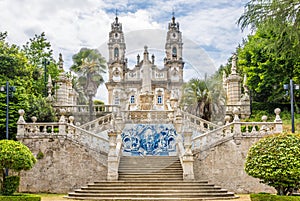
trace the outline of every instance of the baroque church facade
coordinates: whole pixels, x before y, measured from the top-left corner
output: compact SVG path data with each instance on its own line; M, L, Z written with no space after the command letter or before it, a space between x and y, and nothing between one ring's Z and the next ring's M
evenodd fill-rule
M106 84L108 92L108 104L113 105L120 105L122 110L171 110L177 107L181 94L181 90L183 82L183 70L184 64L182 56L183 45L182 40L182 34L179 29L179 23L175 21L175 17L173 16L171 21L168 25L165 47L165 56L162 67L155 64L155 56L148 51L148 47L145 45L142 55L137 54L136 64L132 67L128 67L128 61L126 58L126 44L122 25L116 16L115 20L111 25L111 30L109 34L108 50L109 48L108 69L109 78Z

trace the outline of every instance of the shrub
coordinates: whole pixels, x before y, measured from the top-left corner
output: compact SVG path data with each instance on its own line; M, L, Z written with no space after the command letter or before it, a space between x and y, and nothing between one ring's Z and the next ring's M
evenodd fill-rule
M11 140L0 140L0 170L11 169L16 171L27 170L31 169L36 162L36 160L31 152L28 147L27 147L20 142ZM0 187L3 192L9 192L11 191L6 191L6 189L4 189L4 181L6 181L5 175L6 174L2 173L3 177L2 182L3 182L1 187L0 185Z
M245 166L245 170L248 175L261 179L261 182L273 187L277 190L277 195L289 195L296 189L300 187L300 136L295 134L281 134L267 137L262 139L251 147L247 156Z
M41 197L37 195L27 194L16 194L12 196L0 196L0 201L41 201Z
M5 195L12 195L17 189L19 185L20 181L20 177L16 176L7 176L9 177L5 177L4 181L2 194Z
M44 157L43 151L42 153L40 149L36 157L38 160L45 158Z
M252 194L250 195L251 201L300 201L300 196L281 196L269 194Z

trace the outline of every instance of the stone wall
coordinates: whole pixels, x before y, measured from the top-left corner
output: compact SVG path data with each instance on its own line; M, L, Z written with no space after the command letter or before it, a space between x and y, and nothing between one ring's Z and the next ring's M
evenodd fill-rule
M38 160L34 167L28 171L22 171L21 176L21 181L19 191L22 192L33 192L62 193L66 193L87 184L87 183L106 179L107 175L107 154L94 151L73 142L61 136L62 137L41 138L43 137L33 138L23 138L18 140L28 146L35 156L40 152L44 154L43 158Z
M245 161L248 151L252 145L261 138L255 137L242 137L241 140L238 140L240 143L232 139L208 150L195 154L194 171L196 179L207 180L228 190L237 193L252 193L265 192L276 193L275 189L263 184L259 182L259 180L252 177L248 176L244 170L244 165Z

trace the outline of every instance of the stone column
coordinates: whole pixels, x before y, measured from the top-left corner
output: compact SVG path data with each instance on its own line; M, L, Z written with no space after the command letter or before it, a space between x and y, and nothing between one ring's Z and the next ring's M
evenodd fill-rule
M176 130L177 133L182 133L183 120L183 116L179 108L178 108L176 113L175 115L174 126Z
M191 140L192 134L191 130L186 132L184 132L184 143L185 153L183 156L182 163L183 161L183 180L194 180L193 164L194 162L193 156L191 148L192 144L192 138Z
M18 111L20 116L17 122L17 138L19 137L23 137L25 134L25 125L26 123L23 116L24 116L25 112L23 109L21 109Z
M282 133L283 129L282 121L280 117L280 112L281 112L280 108L276 108L274 111L276 115L274 122L276 123L275 126L275 133Z
M59 134L61 135L65 135L66 133L66 123L65 116L64 116L66 112L66 110L64 109L60 109L61 116L59 120Z
M109 145L108 162L108 169L107 180L110 181L117 181L118 179L118 157L116 153L116 144L117 132L113 131L111 131L108 133L109 141Z
M234 129L233 133L234 131L234 141L238 146L241 142L241 127L240 120L238 114L239 116L239 109L235 107L233 110L234 117L233 121L234 125L233 131Z

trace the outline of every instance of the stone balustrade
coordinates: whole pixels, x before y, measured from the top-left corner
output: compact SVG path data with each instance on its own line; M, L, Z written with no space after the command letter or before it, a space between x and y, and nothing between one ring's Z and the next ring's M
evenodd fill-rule
M68 139L78 144L84 145L86 147L102 153L108 153L108 140L104 138L93 133L76 126L73 123L74 119L73 115L69 117L69 124L64 115L66 110L62 109L61 112L61 116L59 122L43 123L45 122L35 122L37 121L36 117L32 117L32 123L26 123L23 117L24 113L24 109L19 111L20 116L17 125L17 139L26 138L63 138Z
M86 130L96 132L98 133L105 130L109 129L109 127L114 117L112 113L98 118L94 120L80 126L79 127Z
M123 118L126 124L127 123L163 123L161 124L168 123L172 123L173 119L174 113L173 111L160 111L142 110L137 110L133 111L122 111L123 115L124 115Z
M55 105L54 108L59 109L57 110L63 109L67 112L76 113L89 113L89 105ZM107 113L116 112L119 110L120 106L118 105L93 105L92 109L94 114L103 113Z
M239 118L237 109L233 110L234 115L234 119L231 123L229 122L230 118L229 116L225 116L226 125L220 127L216 129L193 137L192 142L193 140L193 152L203 151L229 140L234 139L237 145L242 137L262 137L271 134L282 133L282 122L280 118L280 109L276 108L275 111L276 117L274 122L267 122L267 116L262 116L262 122L241 122Z
M184 121L186 125L186 127L188 127L194 130L195 130L200 133L206 132L217 129L219 126L211 122L205 120L201 118L186 112L182 112Z

